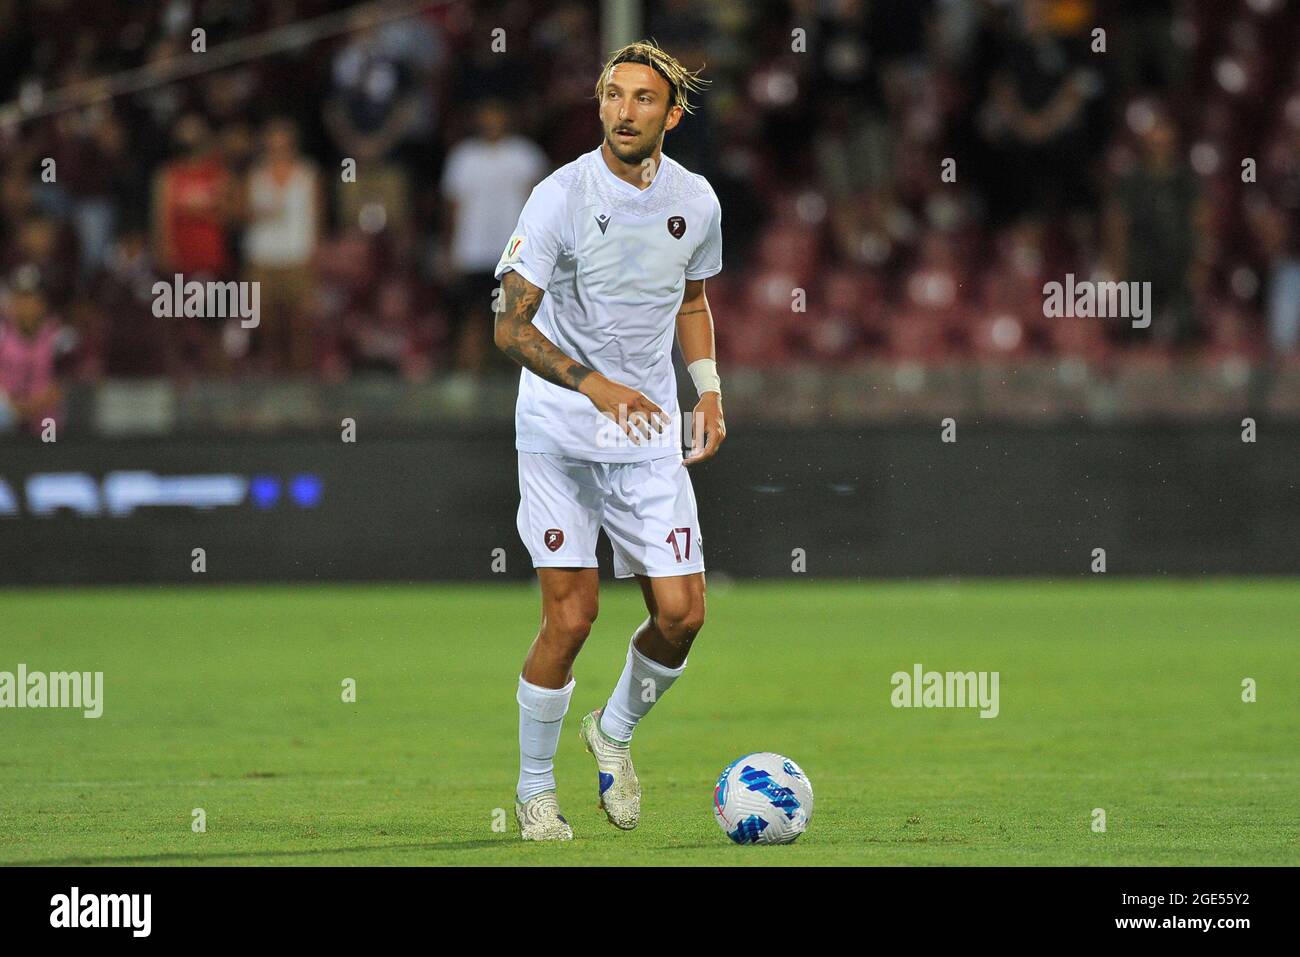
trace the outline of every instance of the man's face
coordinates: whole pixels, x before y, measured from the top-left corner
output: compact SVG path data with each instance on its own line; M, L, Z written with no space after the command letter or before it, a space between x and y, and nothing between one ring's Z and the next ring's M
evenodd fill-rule
M479 127L483 136L490 141L495 142L505 135L508 129L508 118L505 112L495 105L487 105L480 110L478 116Z
M1149 157L1156 161L1164 161L1175 155L1177 143L1177 134L1172 122L1161 116L1143 138L1143 144Z
M643 64L623 63L615 66L607 76L599 110L606 141L614 155L625 163L637 165L652 155L661 142L665 131L676 127L683 111L680 107L670 105L670 88L666 80L650 67Z
M295 137L292 129L282 124L277 124L268 125L264 135L264 144L267 154L277 158L289 158L294 156L296 144Z
M198 154L204 152L208 144L209 132L205 121L200 116L189 114L179 120L174 132L175 141L182 151L187 154Z

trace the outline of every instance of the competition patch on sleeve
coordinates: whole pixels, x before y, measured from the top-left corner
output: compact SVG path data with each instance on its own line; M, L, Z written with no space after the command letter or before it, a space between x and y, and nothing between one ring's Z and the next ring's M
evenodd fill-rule
M521 236L512 236L506 246L501 260L502 264L508 264L517 263L520 259L522 247L525 241L525 237Z

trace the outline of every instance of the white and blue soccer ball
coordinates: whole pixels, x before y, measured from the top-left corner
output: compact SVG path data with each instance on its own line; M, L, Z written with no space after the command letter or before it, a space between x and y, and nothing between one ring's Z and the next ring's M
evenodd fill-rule
M800 767L788 758L772 752L757 752L737 758L723 770L715 787L714 800L715 819L726 835L737 844L785 844L794 841L807 827L813 813L813 791L811 783Z

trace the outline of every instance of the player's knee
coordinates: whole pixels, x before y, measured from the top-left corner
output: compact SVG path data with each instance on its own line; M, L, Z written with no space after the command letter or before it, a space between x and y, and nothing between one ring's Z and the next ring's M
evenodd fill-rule
M547 611L544 630L548 638L564 646L577 650L587 638L597 615L597 609L592 605L576 602L559 603Z
M672 644L680 646L689 646L703 626L705 617L705 607L702 599L661 604L656 615L656 626L662 635Z

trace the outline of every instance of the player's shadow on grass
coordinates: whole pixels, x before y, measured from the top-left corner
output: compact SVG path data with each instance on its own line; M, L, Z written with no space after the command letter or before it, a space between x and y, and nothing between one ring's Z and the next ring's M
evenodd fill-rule
M498 838L491 840L463 841L431 843L371 845L340 848L325 848L298 850L234 851L202 851L191 854L171 853L125 857L113 856L76 856L53 859L25 861L0 861L0 867L39 867L111 865L128 866L135 864L208 863L208 859L228 859L255 860L261 858L309 858L315 856L371 852L400 851L425 851L429 852L479 849L521 844L517 839Z

